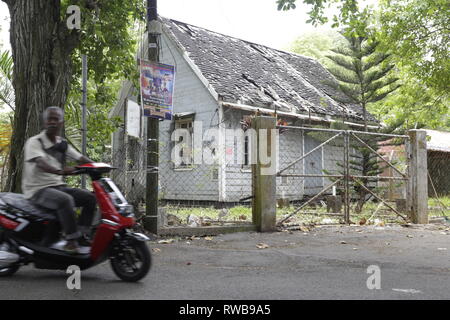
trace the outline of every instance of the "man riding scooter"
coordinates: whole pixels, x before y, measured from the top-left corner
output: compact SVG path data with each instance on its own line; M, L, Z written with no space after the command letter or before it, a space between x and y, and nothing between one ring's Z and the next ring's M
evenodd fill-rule
M43 118L45 130L27 140L24 149L24 163L22 181L22 190L25 197L39 206L56 211L59 222L65 235L65 240L55 243L50 247L73 253L87 253L89 249L89 243L87 239L92 222L96 204L96 199L93 193L84 190L67 187L63 180L63 176L72 174L76 168L70 167L65 167L66 156L80 164L91 163L92 161L78 152L59 136L64 122L64 114L62 108L51 106L44 111ZM77 223L74 207L82 207L81 215Z

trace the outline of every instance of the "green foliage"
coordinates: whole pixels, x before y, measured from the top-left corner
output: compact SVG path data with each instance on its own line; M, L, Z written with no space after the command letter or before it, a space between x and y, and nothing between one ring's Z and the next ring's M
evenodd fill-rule
M374 105L377 111L384 120L388 122L398 119L404 119L406 128L425 127L446 130L450 130L450 119L449 114L450 100L450 3L445 0L408 0L404 1L394 0L392 1L382 1L380 18L381 28L377 35L384 48L390 48L395 53L393 58L399 69L398 74L404 86L385 100L383 104Z
M75 147L81 150L81 102L82 98L81 85L81 55L86 54L88 58L87 152L93 161L105 161L105 155L110 153L109 146L112 132L116 130L121 124L122 119L118 118L109 119L108 112L115 106L121 83L121 79L137 79L137 63L135 59L135 53L137 49L137 29L145 17L145 2L139 0L123 1L113 0L92 2L63 0L61 12L63 17L68 5L76 4L81 7L82 29L79 35L79 44L72 54L73 68L71 90L66 103L66 136Z
M333 8L337 9L338 14L333 14L331 19L333 28L344 27L346 28L346 34L354 36L366 36L366 23L373 14L373 10L369 7L360 8L359 5L358 0L303 0L303 3L311 7L311 9L308 13L310 18L306 22L316 26L319 25L324 24L330 21L326 9ZM277 9L285 11L295 9L297 0L277 0Z
M13 112L5 112L0 114L0 189L3 191L6 180L8 166L8 162L9 158L8 157L10 149L11 144L10 144L12 132L12 127L11 123L12 123Z
M297 38L287 49L288 51L314 58L322 64L326 66L329 64L329 59L326 58L326 56L333 47L337 47L345 41L341 35L337 32L330 30L326 31L319 31L309 32L302 35Z
M9 51L2 51L0 54L0 107L2 108L6 105L12 110L14 110L14 90L12 84L13 62L11 55Z
M110 144L111 134L114 131L121 125L121 118L115 118L109 119L108 114L116 99L116 94L119 89L120 81L109 81L109 86L104 85L100 87L96 87L94 82L91 79L88 83L87 127L87 151L88 155L92 160L99 161L103 161L105 153L109 153L108 145ZM65 116L66 124L66 136L75 147L81 150L81 144L82 134L81 130L82 112L80 104L81 98L81 91L72 91L68 99ZM101 103L96 104L96 95L102 95Z
M394 122L402 122L405 129L418 128L426 127L427 128L441 130L450 130L450 121L449 110L450 102L448 94L429 87L415 77L403 67L397 74L400 78L403 85L386 99L381 102L374 103L368 110L386 124L390 124Z
M400 78L401 88L386 97L378 96L383 100L370 104L367 109L381 120L390 123L400 121L405 128L426 127L446 130L450 129L449 111L450 103L450 2L446 0L383 0L379 2L380 8L376 11L366 8L357 10L358 1L352 0L306 0L302 2L314 7L309 13L312 23L316 25L329 21L327 12L324 10L333 4L338 4L338 13L333 16L333 27L344 27L346 36L363 36L374 40L378 43L381 52L392 52L391 62L396 65L396 77ZM277 0L278 10L287 10L294 9L296 0ZM321 52L314 52L313 56L317 58L326 53L328 49ZM307 47L309 40L305 39L301 46ZM321 51L319 47L312 41L311 46ZM343 80L348 80L348 76L342 75ZM298 52L308 56L307 52ZM378 61L374 60L372 64L376 65ZM369 28L364 28L364 22ZM355 93L351 90L346 91L350 93Z
M133 30L139 21L143 21L145 16L145 11L144 2L139 0L122 1L116 0L102 0L97 1L93 4L89 5L90 2L80 1L74 1L62 0L62 14L64 14L68 5L77 4L81 6L82 25L82 29L79 36L79 45L73 54L74 72L74 80L78 80L81 75L81 54L88 55L89 77L98 85L102 84L106 79L121 77L128 78L133 76L136 68L136 62L134 58L136 50L136 38L132 36Z
M380 13L381 27L379 37L383 39L385 46L396 52L402 66L407 66L409 72L422 81L429 87L445 93L450 91L450 2L446 0L383 0Z

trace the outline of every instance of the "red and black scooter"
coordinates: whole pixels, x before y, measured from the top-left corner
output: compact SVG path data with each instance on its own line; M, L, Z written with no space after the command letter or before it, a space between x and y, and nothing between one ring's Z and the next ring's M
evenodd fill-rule
M60 239L60 225L56 218L56 213L47 210L36 206L24 198L22 194L10 193L0 193L0 276L8 276L13 274L23 265L34 263L36 268L45 269L66 270L69 266L76 265L82 270L89 268L109 259L113 270L121 280L135 282L146 276L151 266L151 255L146 243L149 238L143 234L132 232L131 228L136 224L132 206L128 204L123 195L112 180L101 176L113 169L110 165L102 163L90 163L76 167L74 174L87 174L91 177L93 189L96 196L101 216L100 222L96 227L91 249L89 254L79 254L75 255L48 247Z

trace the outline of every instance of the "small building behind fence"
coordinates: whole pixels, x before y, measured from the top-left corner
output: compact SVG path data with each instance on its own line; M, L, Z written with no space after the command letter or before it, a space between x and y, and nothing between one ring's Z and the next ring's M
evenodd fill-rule
M441 196L450 196L450 132L431 130L427 129L427 156L429 179L428 193L430 197Z

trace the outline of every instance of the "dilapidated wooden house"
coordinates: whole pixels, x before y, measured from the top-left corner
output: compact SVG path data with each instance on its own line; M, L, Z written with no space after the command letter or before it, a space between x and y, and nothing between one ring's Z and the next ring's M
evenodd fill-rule
M318 62L311 58L278 50L221 34L178 21L161 18L162 28L160 62L176 66L173 120L160 122L160 161L159 170L161 198L170 201L236 202L251 194L250 143L248 138L239 139L227 133L232 129L241 129L245 118L258 112L262 114L275 114L284 123L300 126L327 126L336 121L355 127L362 127L362 109L353 105L344 105L333 98L340 94L326 83L334 80L329 72ZM145 155L142 146L143 139L129 139L122 129L113 135L113 153L121 158L124 153L124 144L128 144L127 157L133 158L132 165L126 164L126 182L122 182L122 188L130 190L142 181ZM295 130L288 130L279 135L279 167L320 145L320 141ZM181 150L184 161L177 165L171 161L172 151L176 141L171 141L172 132L179 127L193 131L194 122L202 122L202 132L215 127L218 131L218 137L201 141L190 140L193 146L191 150ZM314 194L323 188L325 178L304 179L279 177L277 192L280 197L295 199ZM324 167L328 168L342 157L342 151L328 149L334 146L325 146L312 154L308 160L296 164L296 169L306 173L321 174ZM124 116L128 99L139 103L139 91L129 82L124 82L118 102L110 116ZM212 164L193 164L197 147L210 147L213 142L218 150L212 149L218 161ZM243 155L243 164L234 161L240 150ZM138 54L146 58L146 52ZM376 122L370 115L370 121ZM146 132L144 127L140 132Z

